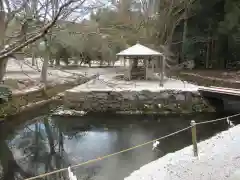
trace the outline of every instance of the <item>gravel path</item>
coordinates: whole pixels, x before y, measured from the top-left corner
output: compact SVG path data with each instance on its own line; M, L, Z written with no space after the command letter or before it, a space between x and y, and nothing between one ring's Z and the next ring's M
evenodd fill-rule
M174 153L169 154L159 159L144 166L138 170L132 173L129 177L125 178L125 180L187 180L229 180L232 175L236 172L240 170L240 125L238 125L211 138L211 139L198 143L199 153L199 159L193 157L192 146L187 147L181 150ZM240 172L239 177L235 180L240 179Z

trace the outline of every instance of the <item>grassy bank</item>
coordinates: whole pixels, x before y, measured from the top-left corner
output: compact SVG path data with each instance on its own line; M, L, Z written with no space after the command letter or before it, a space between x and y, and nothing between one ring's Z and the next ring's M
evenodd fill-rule
M226 73L224 76L224 72L220 73L219 72L215 74L213 73L215 72L210 73L208 73L212 71L201 72L203 71L184 71L186 72L181 72L177 74L173 75L175 76L182 80L190 82L194 84L200 85L203 86L216 86L232 88L240 88L240 77L239 80L233 75L232 76L234 77L229 76L229 73Z

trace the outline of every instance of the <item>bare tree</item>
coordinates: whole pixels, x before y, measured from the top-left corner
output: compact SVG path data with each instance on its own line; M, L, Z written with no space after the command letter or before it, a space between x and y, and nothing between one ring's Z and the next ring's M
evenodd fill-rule
M67 18L72 15L76 17L84 11L89 6L89 2L85 7L86 0L45 0L44 1L40 0L33 1L27 0L22 0L18 1L12 0L4 0L0 2L0 29L1 33L0 38L0 81L2 81L6 70L7 59L22 51L45 36L56 23L61 19L68 20ZM79 10L80 8L79 14L77 14L76 10Z
M86 5L84 5L86 0L84 0L80 3L74 3L72 7L65 9L58 21L57 26L54 27L45 39L46 51L45 49L44 56L44 60L42 68L41 77L42 82L45 84L47 83L47 75L48 63L51 58L51 48L54 44L54 40L56 37L53 32L56 32L68 29L69 21L74 24L85 15L96 8L100 7L105 4L100 2L102 1L88 1ZM52 8L52 13L47 17L50 19L54 19L54 18L57 14L56 15L58 9L61 2L60 0L52 0L50 1L50 5ZM69 37L69 35L65 33L65 36Z

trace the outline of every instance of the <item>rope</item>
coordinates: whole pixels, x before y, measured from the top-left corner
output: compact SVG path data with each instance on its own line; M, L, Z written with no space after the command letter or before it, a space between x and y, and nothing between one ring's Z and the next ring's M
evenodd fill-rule
M94 159L71 166L69 167L74 168L75 168L88 164L102 160L119 154L135 149L139 147L141 147L154 142L157 141L164 139L177 134L181 132L185 131L191 128L193 126L189 126L185 128L174 132L169 134L153 140L146 142L142 144L137 145L124 150L119 151L111 154ZM33 177L25 179L26 180L33 180L39 178L40 178L51 175L57 173L62 172L67 170L69 168L63 168L58 170L46 173Z
M197 123L195 124L198 125L205 124L209 123L216 122L220 121L225 120L228 118L231 118L236 117L240 115L240 113L230 116L225 117L213 120L205 121Z
M69 167L74 168L75 168L88 164L96 162L113 156L129 151L143 146L147 145L156 141L162 140L171 136L175 135L179 133L187 130L191 128L192 128L192 126L188 126L188 127L182 129L169 134L153 140L146 142L142 144L137 145L124 150L123 150L110 154L97 158L80 163ZM51 175L57 173L62 172L67 170L69 168L63 168L58 170L46 173L33 177L25 179L26 180L33 180L39 178L40 178ZM228 118L236 117L240 115L240 113L234 115L221 118L213 120L206 121L197 123L194 125L198 125L205 124L215 122L225 120Z

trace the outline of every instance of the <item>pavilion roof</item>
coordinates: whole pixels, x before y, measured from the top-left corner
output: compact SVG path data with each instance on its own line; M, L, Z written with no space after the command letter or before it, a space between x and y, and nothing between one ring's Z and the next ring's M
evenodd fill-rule
M151 49L138 43L137 44L133 46L118 53L117 56L162 56L163 54L154 50Z

